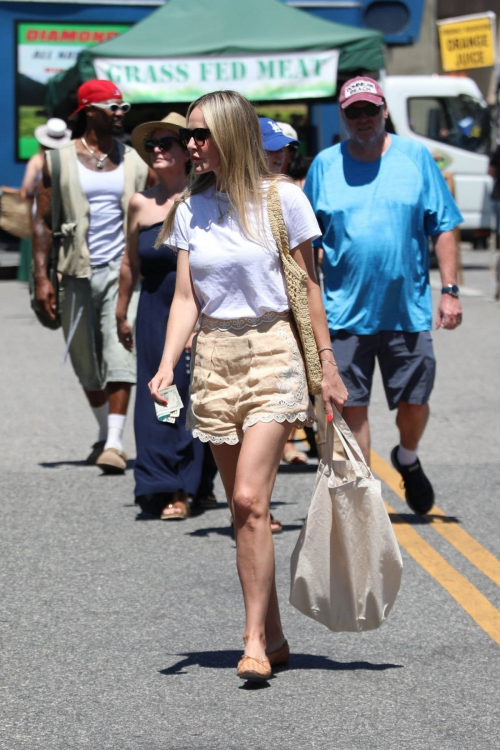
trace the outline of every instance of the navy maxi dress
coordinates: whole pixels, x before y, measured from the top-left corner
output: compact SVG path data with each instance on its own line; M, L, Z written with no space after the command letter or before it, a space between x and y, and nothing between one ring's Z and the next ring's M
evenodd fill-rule
M139 240L140 269L143 278L136 322L137 382L134 421L137 455L135 466L136 498L147 495L182 491L193 496L198 492L201 478L204 454L204 445L184 427L189 396L190 368L190 355L184 351L174 371L174 380L184 405L175 424L161 423L156 418L155 409L147 384L156 373L163 353L167 323L175 288L177 257L174 251L163 245L157 250L153 245L163 223L159 222L140 231Z

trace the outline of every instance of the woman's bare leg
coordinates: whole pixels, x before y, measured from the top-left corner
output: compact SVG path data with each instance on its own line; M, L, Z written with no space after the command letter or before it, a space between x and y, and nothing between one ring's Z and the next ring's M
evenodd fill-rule
M223 444L219 445L211 444L212 451L224 488L227 501L232 515L234 518L233 509L233 497L237 466L241 448L241 443L234 445Z
M265 623L266 653L270 653L282 647L285 641L281 621L274 570L273 577Z
M266 650L266 631L268 637L267 650L271 651L281 646L284 639L281 627L274 577L274 549L270 527L269 510L272 491L284 446L288 436L289 424L272 423L258 423L248 429L240 446L211 446L228 496L233 483L233 489L231 501L237 550L237 566L242 587L246 613L245 644L245 654L263 660Z

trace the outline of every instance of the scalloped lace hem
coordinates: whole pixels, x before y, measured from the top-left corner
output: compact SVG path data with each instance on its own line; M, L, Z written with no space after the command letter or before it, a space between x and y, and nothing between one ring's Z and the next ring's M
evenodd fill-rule
M232 435L223 437L210 435L201 431L197 429L193 429L192 432L193 437L197 437L201 442L205 443L210 442L219 445L225 443L231 445L236 445L239 441L238 435Z
M229 320L212 318L203 315L201 319L200 329L207 329L210 331L218 330L222 331L235 330L241 330L245 328L256 328L263 323L268 323L273 322L278 319L287 319L290 315L290 310L282 312L278 312L270 311L257 318L250 318L246 317L242 318Z
M243 423L243 433L251 426L260 422L267 423L274 421L281 423L288 422L291 424L297 422L301 422L310 427L316 420L315 415L308 411L307 412L289 413L275 413L259 414L251 417Z
M301 412L297 413L289 413L285 414L271 413L256 415L248 419L242 427L244 434L248 428L260 422L265 423L269 423L275 421L282 423L286 421L291 424L300 422L310 427L317 420L314 414L309 412ZM210 435L196 428L191 430L193 437L197 437L201 442L205 443L209 442L218 445L224 444L235 445L240 441L238 435L218 436Z

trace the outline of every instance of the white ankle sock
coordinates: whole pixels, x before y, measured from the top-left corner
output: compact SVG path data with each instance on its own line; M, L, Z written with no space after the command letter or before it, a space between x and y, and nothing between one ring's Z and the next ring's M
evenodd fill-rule
M98 423L99 427L99 431L97 441L101 441L106 440L108 428L108 423L109 405L107 401L105 404L99 407L92 407L92 410Z
M126 416L117 414L109 414L107 421L107 438L105 446L105 449L110 448L114 448L120 451L123 449L122 443L122 439L126 420Z
M405 449L402 445L399 445L397 457L399 462L401 466L409 466L413 464L417 461L417 453L418 447L415 451Z

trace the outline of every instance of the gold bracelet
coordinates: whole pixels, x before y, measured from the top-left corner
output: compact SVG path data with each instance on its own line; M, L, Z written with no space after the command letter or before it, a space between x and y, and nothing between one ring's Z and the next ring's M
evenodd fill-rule
M333 364L331 365L338 369L338 365L334 362L320 358L320 361L323 362L331 364Z

